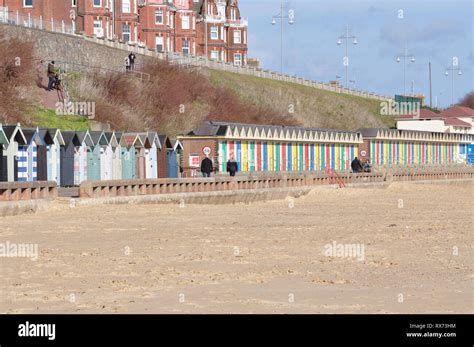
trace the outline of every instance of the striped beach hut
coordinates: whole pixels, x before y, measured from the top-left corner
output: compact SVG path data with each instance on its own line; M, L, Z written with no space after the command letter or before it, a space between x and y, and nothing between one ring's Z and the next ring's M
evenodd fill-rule
M26 140L26 145L20 145L18 149L18 181L38 181L37 170L38 148L45 145L43 140L37 129L22 129L24 135Z
M3 129L1 123L0 125L0 181L7 181L8 179L8 173L7 156L4 156L4 151L6 151L8 147L9 143L9 140Z
M88 153L94 145L94 143L88 131L79 131L76 132L80 145L81 146L75 147L74 160L74 185L78 186L82 182L88 179Z
M47 157L48 179L50 181L55 181L59 185L61 184L60 180L61 172L60 162L61 152L61 146L64 146L64 140L61 133L60 129L47 129L50 134L52 138L52 144L47 147L48 151L47 152Z
M19 176L18 163L19 146L25 146L27 142L22 130L19 124L17 125L6 125L2 127L5 135L8 139L8 144L7 148L3 152L3 161L6 166L7 170L6 180L11 182L18 181Z
M361 146L361 159L370 159L373 166L414 165L423 165L427 164L436 165L446 165L460 162L464 162L461 152L462 147L474 140L474 135L453 133L431 132L407 130L370 128L358 130L363 134L364 142Z
M359 146L363 141L360 133L327 129L295 127L291 126L263 125L236 123L208 121L186 135L178 136L184 147L181 162L185 165L193 158L202 160L207 152L216 164L218 172L225 173L227 161L231 158L235 159L241 172L286 172L321 171L330 168L340 171L349 171L352 159L358 155Z

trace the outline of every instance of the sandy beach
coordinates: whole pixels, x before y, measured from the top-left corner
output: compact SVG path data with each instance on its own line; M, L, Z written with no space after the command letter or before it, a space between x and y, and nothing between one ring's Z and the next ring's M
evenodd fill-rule
M111 205L70 207L68 200L57 202L53 209L35 214L0 218L0 244L37 244L38 260L21 257L0 257L0 313L474 313L473 291L474 185L468 182L460 184L429 184L395 183L385 188L315 189L308 195L297 199L229 205ZM358 250L357 254L337 253L342 249Z

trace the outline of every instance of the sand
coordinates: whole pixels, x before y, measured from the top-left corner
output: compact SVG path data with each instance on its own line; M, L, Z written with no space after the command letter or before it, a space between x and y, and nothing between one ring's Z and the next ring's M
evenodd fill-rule
M387 188L316 189L306 196L297 199L229 205L155 205L85 206L70 208L67 201L58 202L51 211L0 219L0 242L38 244L38 259L12 257L0 259L0 312L15 313L473 313L473 211L473 181L464 185L396 183ZM354 245L364 249L363 257L349 254L339 257L326 253L334 242L338 245Z

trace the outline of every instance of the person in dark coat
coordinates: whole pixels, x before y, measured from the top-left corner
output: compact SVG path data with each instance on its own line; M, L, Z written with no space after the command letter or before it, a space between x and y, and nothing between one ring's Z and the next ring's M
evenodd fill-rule
M134 53L132 51L128 56L129 61L130 65L129 71L130 70L134 70L135 66L135 61L136 57Z
M236 161L235 161L232 156L228 161L227 164L227 172L229 172L231 177L234 177L236 172L238 171L238 165Z
M210 177L211 173L213 170L213 164L211 160L207 157L206 157L202 160L201 165L201 171L203 175L203 177Z
M47 90L50 91L53 89L56 74L55 69L55 63L56 62L52 61L48 65L47 75L49 80Z
M363 168L361 163L359 159L356 156L353 161L351 163L351 168L354 173L356 173L361 172Z

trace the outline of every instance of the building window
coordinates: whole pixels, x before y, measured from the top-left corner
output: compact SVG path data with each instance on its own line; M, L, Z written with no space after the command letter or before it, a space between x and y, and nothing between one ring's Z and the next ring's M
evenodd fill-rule
M188 55L189 53L189 40L187 39L183 39L182 42L182 52L184 55Z
M122 40L125 42L129 42L131 39L131 30L130 25L124 24L122 26Z
M161 36L157 36L155 40L155 45L157 53L158 52L163 52L164 50L164 38Z
M216 50L212 50L211 52L210 59L213 60L219 60L219 51Z
M100 7L102 6L101 1L103 0L93 0L93 6L96 7Z
M33 0L24 0L23 3L23 7L33 7Z
M155 13L155 24L163 24L163 11L161 10L156 10Z
M242 55L239 53L235 53L234 56L234 65L237 66L241 66L242 64Z
M210 37L211 39L216 40L217 40L219 35L218 32L218 27L216 26L211 26Z
M77 7L77 0L72 0L72 7Z
M130 0L122 0L122 13L130 13L131 9L130 8Z
M103 37L104 35L103 29L102 26L102 21L99 19L95 19L93 23L94 29L94 35L98 37Z
M184 15L181 17L182 21L182 29L185 29L186 30L190 29L190 23L189 21L190 17L188 15Z
M236 30L233 32L234 40L234 44L240 44L241 42L241 32L240 30Z

